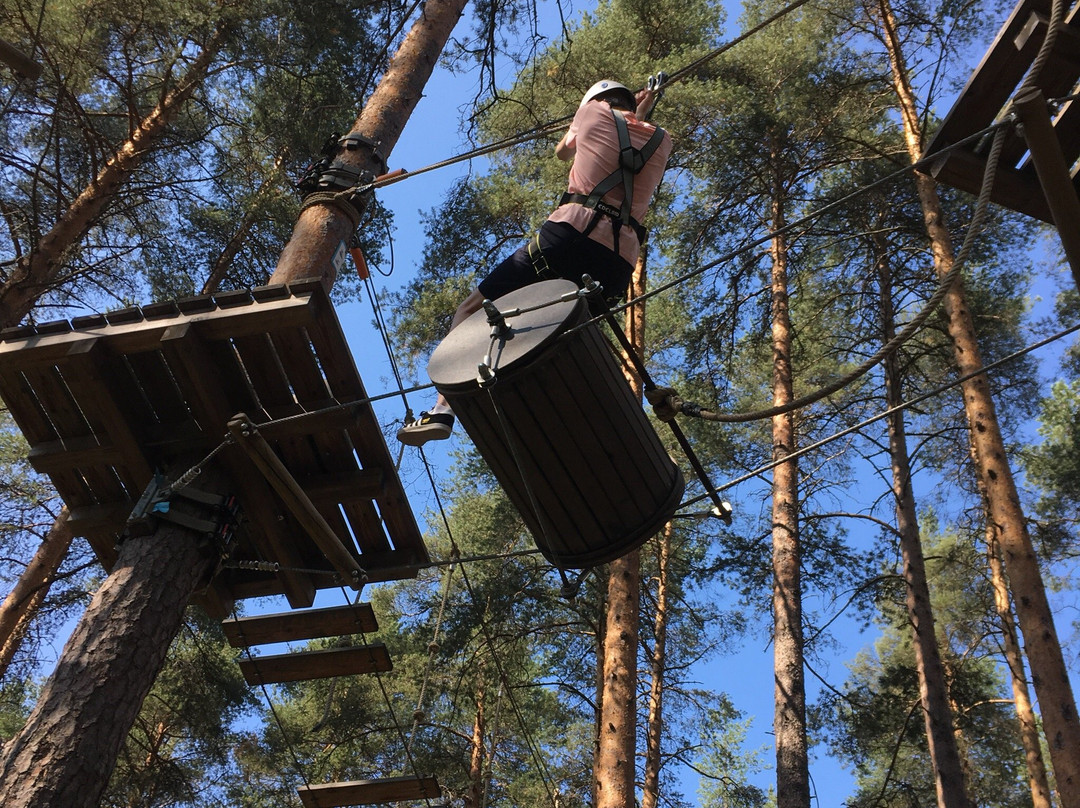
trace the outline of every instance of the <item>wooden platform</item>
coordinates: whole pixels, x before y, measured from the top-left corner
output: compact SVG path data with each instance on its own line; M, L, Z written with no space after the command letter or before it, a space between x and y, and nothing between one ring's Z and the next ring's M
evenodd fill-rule
M1008 104L1034 60L1045 37L1052 0L1020 0L924 152L924 158L940 154L940 159L932 164L929 173L941 182L974 194L981 190L989 140L972 142L949 152L942 151L992 124ZM1052 223L1050 211L1022 135L1014 128L1008 135L992 191L991 201L1013 210ZM1071 2L1065 15L1063 28L1059 31L1051 57L1035 81L1047 99L1061 98L1073 94L1080 74L1080 3ZM1076 167L1080 154L1080 101L1072 100L1064 103L1052 122L1075 188L1080 189Z
M317 281L195 298L0 332L0 393L30 445L30 461L36 470L49 475L70 510L75 534L87 537L106 569L114 564L116 543L134 506L156 469L175 469L183 457L202 456L221 444L233 415L245 412L350 555L373 582L411 577L429 557L370 404L322 412L367 397L331 303ZM214 583L223 599L285 594L293 607L310 606L316 589L340 585L334 568L245 451L231 445L217 456L228 470L244 514L234 559L279 563L283 571L224 569Z

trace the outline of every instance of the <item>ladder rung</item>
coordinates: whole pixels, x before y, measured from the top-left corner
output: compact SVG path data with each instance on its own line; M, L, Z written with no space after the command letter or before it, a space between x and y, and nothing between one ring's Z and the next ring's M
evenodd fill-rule
M311 609L248 617L223 621L222 627L231 646L240 647L361 633L372 633L377 630L377 622L370 604L364 603L320 609Z
M370 805L409 800L435 799L440 796L439 788L435 777L395 777L385 779L323 784L299 788L298 793L305 808L336 808L353 805Z
M261 656L239 660L239 664L246 681L253 685L307 680L375 672L384 672L392 670L392 663L386 648L382 643L371 643L365 646L340 648Z

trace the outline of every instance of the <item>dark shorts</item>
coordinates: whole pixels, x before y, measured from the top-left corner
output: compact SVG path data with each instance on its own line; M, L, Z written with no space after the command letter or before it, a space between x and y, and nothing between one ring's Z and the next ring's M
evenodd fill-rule
M478 286L479 291L488 299L494 300L510 292L542 280L563 278L581 285L582 274L588 274L603 287L604 297L610 302L624 297L634 268L625 260L603 245L583 235L572 226L564 222L549 222L544 223L537 235L497 266ZM539 238L539 251L535 244Z

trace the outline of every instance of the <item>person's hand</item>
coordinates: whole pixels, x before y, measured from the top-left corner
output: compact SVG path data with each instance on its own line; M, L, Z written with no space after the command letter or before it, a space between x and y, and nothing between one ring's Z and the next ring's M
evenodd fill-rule
M646 88L638 91L635 95L637 105L635 114L638 119L643 121L651 111L653 107L658 99L658 94L656 90Z

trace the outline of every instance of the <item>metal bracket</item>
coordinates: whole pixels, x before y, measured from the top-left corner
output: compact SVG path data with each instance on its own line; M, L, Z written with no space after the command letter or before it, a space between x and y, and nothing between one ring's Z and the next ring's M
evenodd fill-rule
M342 137L336 133L325 141L320 151L322 157L310 165L304 175L296 185L302 197L321 192L343 192L369 184L376 176L370 172L364 172L336 158L343 151L355 151L366 148L384 173L386 169L386 161L377 150L379 143L357 134L348 134ZM350 196L348 200L350 204L355 204Z
M159 521L166 521L202 535L218 546L223 555L228 552L233 542L239 519L240 508L237 498L232 495L216 495L190 486L174 490L161 472L157 472L147 486L129 517L122 539L152 535L155 531ZM201 516L172 508L175 500L182 500L196 504L206 515Z

